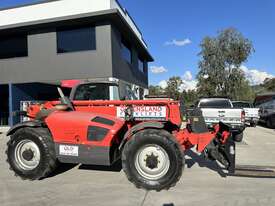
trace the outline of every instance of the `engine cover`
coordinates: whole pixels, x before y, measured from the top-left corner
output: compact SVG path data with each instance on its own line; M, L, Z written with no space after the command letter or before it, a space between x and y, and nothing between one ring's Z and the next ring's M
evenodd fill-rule
M102 165L108 165L112 164L111 146L115 142L119 142L121 137L117 135L124 125L125 124L124 120L113 116L105 115L100 115L89 112L73 111L55 111L46 118L45 121L52 135L55 144L57 157L61 162L70 163L95 164Z

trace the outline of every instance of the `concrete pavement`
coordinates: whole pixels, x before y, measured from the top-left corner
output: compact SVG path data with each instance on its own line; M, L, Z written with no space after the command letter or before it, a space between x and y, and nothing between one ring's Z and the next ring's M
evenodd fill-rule
M5 157L4 152L7 139L4 135L0 136L0 206L59 206L82 205L103 206L107 205L116 206L138 206L142 205L151 206L193 206L209 205L213 206L270 205L275 205L275 172L273 176L272 169L275 165L275 131L260 127L255 128L248 128L245 132L245 144L237 144L237 164L249 166L262 166L257 168L257 178L239 177L230 177L225 175L220 171L215 163L206 162L199 156L192 152L187 155L192 156L193 156L193 161L187 156L187 164L185 170L181 179L177 186L168 191L156 192L147 192L134 188L134 186L128 182L122 171L117 171L116 168L106 168L93 166L89 167L82 167L69 165L54 176L40 181L23 181L13 176L12 172L8 170L8 166L5 161ZM267 172L271 172L271 177L267 178L260 178Z

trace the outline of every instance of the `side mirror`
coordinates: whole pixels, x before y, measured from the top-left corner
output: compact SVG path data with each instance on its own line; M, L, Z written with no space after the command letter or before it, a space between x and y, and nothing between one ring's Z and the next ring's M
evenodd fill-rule
M195 108L195 105L191 105L190 108L193 108L191 109Z

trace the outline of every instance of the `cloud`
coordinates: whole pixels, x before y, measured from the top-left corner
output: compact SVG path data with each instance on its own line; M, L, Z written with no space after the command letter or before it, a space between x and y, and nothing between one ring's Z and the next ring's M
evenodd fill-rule
M184 75L183 76L183 80L190 81L193 79L192 73L190 71L186 71Z
M159 86L163 89L165 89L167 86L167 81L165 80L163 80L159 82L158 85Z
M182 77L183 84L182 84L180 89L181 91L196 90L198 81L194 79L193 80L193 76L191 72L192 71L186 71Z
M196 90L197 86L197 82L198 83L196 79L193 79L193 76L191 72L190 71L186 71L182 77L182 81L184 83L178 88L181 93L183 91ZM167 80L163 80L159 82L158 85L159 86L163 89L165 89L167 86Z
M183 80L183 83L180 88L180 91L186 91L195 90L197 89L197 85L198 81L196 80L191 80L189 81Z
M161 66L151 66L150 69L152 73L156 74L168 72L168 71L165 67Z
M192 41L188 38L181 40L172 39L174 40L170 41L165 42L165 44L163 45L168 46L178 46L180 47L185 46L192 43Z
M252 86L253 85L258 85L263 83L266 78L274 78L275 76L266 72L255 69L250 69L243 65L240 68L244 71L245 75L245 76Z

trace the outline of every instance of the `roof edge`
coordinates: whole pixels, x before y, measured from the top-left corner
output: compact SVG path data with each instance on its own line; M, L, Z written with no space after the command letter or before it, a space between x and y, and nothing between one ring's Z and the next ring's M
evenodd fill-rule
M37 2L25 3L13 6L11 6L0 8L0 12L2 11L14 9L25 7L31 6L35 5L48 3L57 1L61 1L59 0L41 0Z

